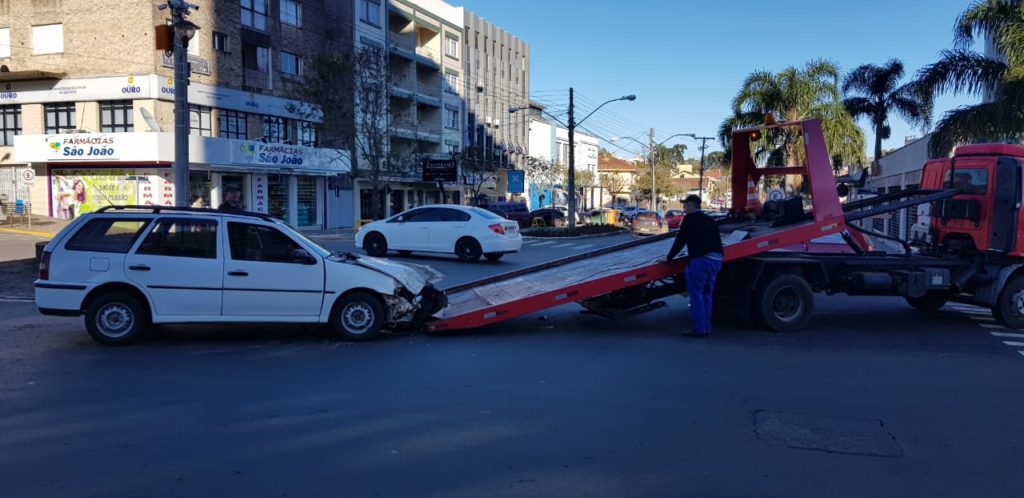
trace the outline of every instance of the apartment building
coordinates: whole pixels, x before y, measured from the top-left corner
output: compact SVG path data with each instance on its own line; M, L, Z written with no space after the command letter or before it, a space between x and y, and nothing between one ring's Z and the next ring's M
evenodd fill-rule
M577 191L581 194L577 201L580 209L592 209L601 206L602 200L598 179L598 164L599 142L598 138L576 131L574 135L574 160L576 172ZM531 114L528 128L528 155L538 159L552 162L564 169L568 168L568 156L569 150L568 129L543 117L542 113L536 112ZM566 189L568 185L546 185L527 177L526 186L528 203L531 209L541 205L540 198L546 199L543 204L567 204ZM540 109L539 104L533 104L534 109Z
M0 109L2 113L0 199L30 202L32 213L70 218L108 204L171 204L175 195L170 171L174 153L172 57L156 47L156 26L167 22L168 12L157 9L160 1L66 0L12 0L0 3ZM189 17L199 28L189 45L191 80L188 95L190 106L190 198L194 205L217 207L231 191L250 210L278 216L298 226L316 228L352 226L352 212L349 150L321 148L316 125L289 100L290 85L301 81L304 58L335 40L348 40L354 4L349 2L240 0L234 1L192 0L200 7ZM349 202L342 199L347 182ZM14 177L13 185L2 180Z

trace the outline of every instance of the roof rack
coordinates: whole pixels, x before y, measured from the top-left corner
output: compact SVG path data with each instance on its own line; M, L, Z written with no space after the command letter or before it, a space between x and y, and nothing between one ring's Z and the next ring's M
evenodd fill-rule
M244 211L224 211L215 209L207 208L179 207L175 206L145 205L110 205L101 208L94 212L101 213L109 211L134 210L138 210L149 211L158 214L164 211L177 212L189 212L224 215L232 215L258 218L265 221L276 221L276 219L268 214Z

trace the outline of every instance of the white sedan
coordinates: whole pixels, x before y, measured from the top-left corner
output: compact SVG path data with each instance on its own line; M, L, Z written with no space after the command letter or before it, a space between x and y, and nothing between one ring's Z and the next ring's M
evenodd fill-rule
M383 256L391 249L405 255L415 252L422 252L455 254L461 261L472 262L478 261L482 256L491 261L497 261L505 254L518 252L523 244L517 222L505 219L489 211L474 207L451 205L428 205L409 210L387 219L367 224L360 229L355 238L356 246L363 249L372 256Z

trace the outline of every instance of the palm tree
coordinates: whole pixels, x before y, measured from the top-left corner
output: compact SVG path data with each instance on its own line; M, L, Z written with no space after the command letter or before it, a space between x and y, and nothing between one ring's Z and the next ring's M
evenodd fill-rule
M947 112L937 124L930 141L930 154L934 157L947 156L957 144L991 141L1007 141L1018 142L1024 139L1024 0L984 0L972 4L958 19L954 27L955 49L942 51L940 61L920 69L915 83L921 96L929 101L937 95L945 93L970 95L983 97L983 102L975 105L965 106ZM1003 57L991 58L969 49L977 38L986 38Z
M844 107L840 97L839 68L828 60L814 60L799 68L791 66L777 73L762 70L754 72L747 77L732 103L733 115L722 123L719 133L719 138L725 150L729 152L732 129L764 124L769 113L784 122L815 118L822 120L826 143L833 156L833 162L837 167L843 164L862 163L864 156L864 139L862 131ZM796 166L803 162L802 134L788 129L770 131L755 145L753 152L758 159L772 165Z
M912 84L897 86L904 75L904 67L901 61L892 58L882 66L867 64L858 67L846 76L842 88L844 94L857 96L848 96L843 102L845 108L853 118L867 117L871 121L875 137L874 158L876 162L882 157L882 141L890 138L889 113L893 112L901 116L911 125L929 126L931 111L928 100L920 98Z

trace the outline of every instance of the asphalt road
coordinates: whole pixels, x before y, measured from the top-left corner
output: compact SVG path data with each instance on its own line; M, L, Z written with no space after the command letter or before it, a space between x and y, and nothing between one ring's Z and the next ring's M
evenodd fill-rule
M79 319L38 317L30 304L0 302L0 477L4 496L594 496L1014 496L1024 487L1024 355L1013 332L999 329L985 310L954 305L934 314L916 312L897 299L820 297L819 312L807 331L783 334L766 333L735 324L718 325L711 340L689 339L677 334L689 326L683 298L670 298L668 307L618 323L580 314L575 304L475 331L441 336L395 336L367 344L342 343L299 326L167 327L145 344L117 349L98 346L86 335ZM452 282L531 263L531 255L558 255L553 248L528 248L500 264L467 265L442 258L411 258L448 272Z

